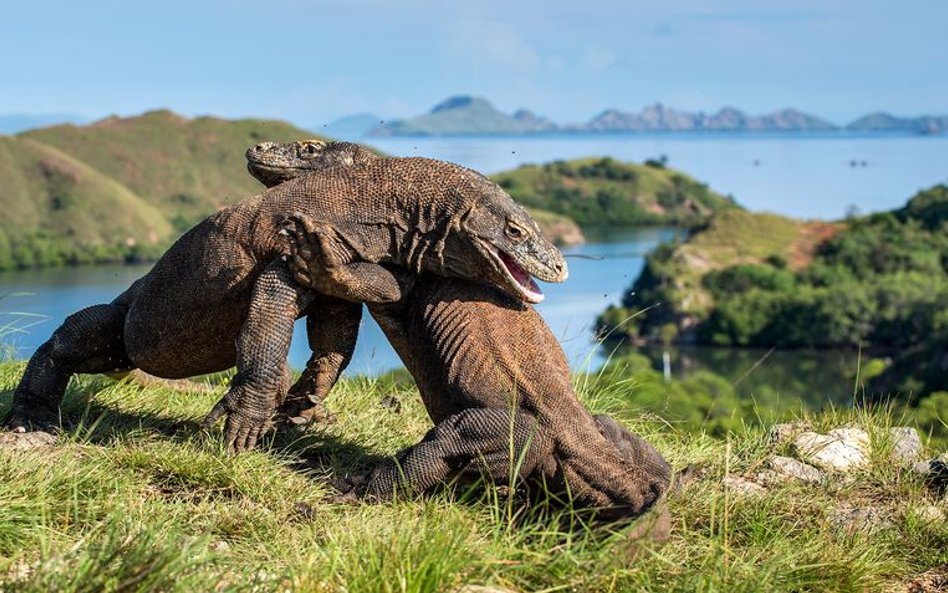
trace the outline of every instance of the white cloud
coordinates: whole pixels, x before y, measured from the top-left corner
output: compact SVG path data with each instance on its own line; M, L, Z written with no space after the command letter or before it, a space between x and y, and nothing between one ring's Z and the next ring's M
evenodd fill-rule
M532 46L510 24L462 17L456 24L452 41L458 51L469 55L474 62L490 61L491 65L514 71L535 71L540 65L540 58Z
M589 70L596 71L603 71L608 69L617 63L617 57L613 52L599 48L589 48L582 53L581 60L582 65Z

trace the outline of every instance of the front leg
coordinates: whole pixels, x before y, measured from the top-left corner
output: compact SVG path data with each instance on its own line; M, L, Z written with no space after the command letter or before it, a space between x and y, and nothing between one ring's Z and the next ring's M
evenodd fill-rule
M269 428L277 405L282 401L289 386L289 370L287 360L294 322L312 298L309 291L296 286L284 261L278 260L271 263L259 277L253 289L248 316L237 339L237 372L227 393L202 422L205 427L211 426L226 413L225 440L232 449L238 451L253 448L258 440Z
M280 406L279 415L293 424L307 424L317 421L333 422L333 416L323 405L323 401L351 360L355 346L362 315L362 305L320 294L316 294L305 312L308 343L312 353L300 377L290 390L285 402Z
M344 238L331 226L300 213L294 213L284 221L284 230L289 240L290 256L288 260L290 269L299 284L311 287L323 294L356 303L377 304L388 304L401 301L411 289L414 277L406 272L398 272L377 263L358 261L353 261L353 255Z

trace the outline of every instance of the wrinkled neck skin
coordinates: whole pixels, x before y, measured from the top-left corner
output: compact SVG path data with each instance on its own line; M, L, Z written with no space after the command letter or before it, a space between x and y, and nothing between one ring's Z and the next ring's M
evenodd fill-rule
M403 267L417 274L428 272L441 276L448 276L452 275L445 259L445 251L450 240L462 231L461 226L464 219L472 209L449 216L443 213L439 213L430 207L423 207L416 203L404 205L405 210L399 211L400 219L395 222L401 232L399 236L393 237L392 263Z

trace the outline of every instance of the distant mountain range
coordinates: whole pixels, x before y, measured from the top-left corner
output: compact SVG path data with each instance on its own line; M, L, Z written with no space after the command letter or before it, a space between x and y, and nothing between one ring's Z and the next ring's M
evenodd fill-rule
M732 107L725 107L714 113L682 111L657 103L636 112L606 109L585 123L560 125L527 109L519 109L511 115L500 111L484 98L464 95L452 97L438 104L428 113L412 118L388 121L375 116L348 116L318 130L329 135L353 139L366 136L430 136L531 134L557 132L562 133L658 132L673 131L701 132L832 131L879 131L924 134L938 134L948 132L948 116L899 117L880 112L864 116L845 126L839 126L825 119L790 108L763 115L752 115ZM333 128L344 129L345 134L333 134Z

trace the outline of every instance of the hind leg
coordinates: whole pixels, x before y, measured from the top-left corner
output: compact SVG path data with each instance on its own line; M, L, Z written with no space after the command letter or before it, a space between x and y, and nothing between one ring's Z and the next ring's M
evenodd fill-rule
M34 353L19 384L14 392L12 408L3 424L16 431L43 430L58 426L59 407L70 377L75 373L95 373L124 370L133 368L125 351L123 336L126 308L120 305L110 304L90 306L68 317L46 342Z
M446 419L431 429L420 443L403 451L395 459L382 462L367 478L364 496L375 499L390 499L397 496L418 494L456 474L483 476L502 484L526 479L550 452L539 432L536 419L528 413L495 408L467 409Z
M305 311L308 342L312 353L300 378L290 389L287 398L279 407L279 414L293 424L301 425L320 421L330 423L334 421L334 416L322 403L350 361L355 347L362 315L362 305L323 295L317 294Z

